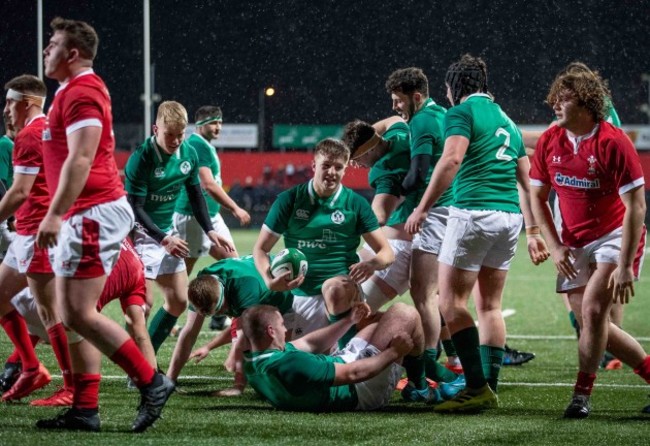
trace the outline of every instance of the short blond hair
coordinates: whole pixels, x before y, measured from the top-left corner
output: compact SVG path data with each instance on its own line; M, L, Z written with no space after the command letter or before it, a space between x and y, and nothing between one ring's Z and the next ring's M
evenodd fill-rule
M188 123L188 114L184 106L178 102L174 101L165 101L160 104L157 111L156 124L163 124L167 126L178 126L187 127Z

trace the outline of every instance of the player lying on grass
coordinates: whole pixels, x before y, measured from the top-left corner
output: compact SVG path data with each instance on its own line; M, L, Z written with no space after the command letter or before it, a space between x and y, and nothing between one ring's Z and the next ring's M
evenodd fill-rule
M279 312L272 306L256 306L244 311L241 320L243 335L250 348L245 354L244 371L250 385L277 409L295 411L325 412L355 410L374 410L386 406L402 373L400 362L404 363L410 381L427 387L423 361L414 359L422 356L424 341L421 323L417 311L412 307L402 303L395 304L376 322L369 325L359 331L344 348L331 355L321 354L353 325L363 319L371 311L366 304L359 303L354 306L350 314L336 323L320 329L291 342L285 342L287 329Z

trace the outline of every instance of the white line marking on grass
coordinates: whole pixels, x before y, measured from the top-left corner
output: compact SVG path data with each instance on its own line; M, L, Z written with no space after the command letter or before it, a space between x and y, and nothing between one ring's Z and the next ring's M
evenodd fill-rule
M577 341L576 336L566 335L518 335L508 334L506 338L513 339L517 339L540 340L572 340ZM645 342L650 341L650 337L633 337L638 341Z
M499 381L499 386L542 387L573 387L575 383L557 383L542 382L536 383ZM182 387L182 381L196 381L200 380L215 381L232 381L234 377L210 376L188 375L181 375L179 378ZM608 384L598 383L596 387L616 388L647 389L647 384ZM102 380L126 380L126 375L102 375ZM51 377L61 379L62 375L52 375Z
M508 382L499 380L499 386L505 385L506 386L538 387L573 387L576 383L536 383L514 382ZM599 383L595 385L599 388L603 387L610 388L629 388L634 389L638 388L647 389L648 386L643 384L605 384Z

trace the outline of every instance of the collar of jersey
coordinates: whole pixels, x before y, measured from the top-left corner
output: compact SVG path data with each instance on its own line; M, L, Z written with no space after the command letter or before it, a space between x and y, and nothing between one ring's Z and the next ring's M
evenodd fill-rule
M484 93L474 93L470 95L465 99L465 102L473 98L485 98L491 101L492 101L492 99L488 94Z
M165 155L170 157L174 156L178 159L180 159L180 155L181 147L179 147L177 151L176 151L172 154L171 155L164 152L158 145L155 139L155 135L152 135L149 141L149 142L151 146L154 150L157 156L159 162L163 162L162 153L165 153ZM182 147L182 142L181 145Z
M599 128L600 124L598 122L589 133L574 138L569 135L568 131L565 130L566 137L572 144L574 149L574 153L577 153L580 143L594 136Z
M281 350L274 349L273 350L255 351L248 351L244 356L244 360L248 362L254 362L263 359L267 358L280 351Z
M203 142L208 146L213 149L214 149L214 146L205 138L200 134L196 132L192 134L198 136L201 140Z
M414 116L421 112L426 108L437 104L435 102L432 98L427 98L427 99L419 110L418 110L412 115ZM412 116L411 119L413 118Z
M324 198L319 197L314 188L313 183L313 179L309 180L308 187L308 191L310 198L311 204L313 204L318 201L318 202L329 205L330 207L334 206L342 191L342 184L340 184L334 194L330 197Z
M70 83L72 81L80 77L85 75L94 74L94 70L91 68L89 69L84 71L78 74L67 82L61 84L58 88L55 93L55 96L61 91L65 89Z
M46 117L45 114L42 113L35 116L31 119L25 124L25 127L29 126L31 123L40 118L44 118Z

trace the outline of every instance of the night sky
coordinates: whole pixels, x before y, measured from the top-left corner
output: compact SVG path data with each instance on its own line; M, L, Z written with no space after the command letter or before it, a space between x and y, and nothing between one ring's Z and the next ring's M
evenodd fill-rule
M227 123L257 123L259 88L272 84L278 93L267 101L266 113L269 123L300 124L342 124L356 117L372 121L391 114L390 99L383 86L387 75L398 67L419 66L428 74L432 98L447 107L443 81L447 66L465 52L482 56L488 64L490 89L505 111L519 124L540 124L550 122L551 111L543 102L553 76L570 61L580 60L599 70L609 80L617 110L624 124L648 123L648 116L638 108L648 101L648 84L641 79L642 73L650 73L650 7L647 1L519 1L493 0L419 1L397 0L330 1L260 1L228 0L200 1L151 1L152 61L155 65L155 90L164 100L173 99L184 103L191 115L198 106L209 103L222 105ZM143 123L140 95L143 90L142 1L44 1L45 40L49 39L49 21L57 15L85 20L94 25L101 39L95 70L104 78L112 94L115 123ZM0 63L4 81L24 72L37 73L36 0L2 0L0 7ZM57 84L47 81L52 93Z

